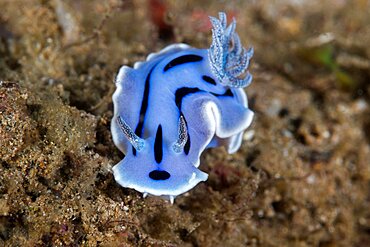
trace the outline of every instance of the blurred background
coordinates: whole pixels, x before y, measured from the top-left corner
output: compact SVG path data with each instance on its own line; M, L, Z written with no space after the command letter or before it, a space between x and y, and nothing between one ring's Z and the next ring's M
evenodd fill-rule
M315 1L293 0L272 1L262 0L231 1L117 0L0 0L0 246L299 246L370 246L370 45L370 2L366 0L333 0ZM112 94L115 90L114 79L120 66L134 63L172 43L185 43L198 48L208 48L211 42L211 25L207 16L217 16L219 11L226 12L230 21L234 16L237 21L237 31L246 47L253 46L255 51L250 68L255 80L246 90L251 108L256 114L253 124L245 133L242 148L235 154L229 156L223 148L208 150L203 154L200 169L210 174L209 180L177 199L174 205L154 196L142 200L140 193L116 185L110 168L124 157L112 143L109 126L112 115Z

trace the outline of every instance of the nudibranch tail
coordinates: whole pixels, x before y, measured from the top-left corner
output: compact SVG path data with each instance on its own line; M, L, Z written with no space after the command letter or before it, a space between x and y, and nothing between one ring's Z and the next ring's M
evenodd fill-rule
M253 55L253 48L249 48L248 50L242 46L238 34L235 32L236 24L235 18L227 28L227 21L226 14L220 11L219 15L219 19L210 16L210 20L213 27L212 30L212 43L208 51L208 55L212 73L215 75L222 85L226 86L239 88L248 86L252 82L252 77L250 73L246 72L249 65L249 62Z
M178 132L178 137L177 141L173 144L173 148L174 152L179 153L182 151L185 145L188 140L188 136L186 123L184 117L181 115L179 119Z
M145 145L145 140L144 140L136 135L126 122L119 116L118 115L117 120L118 124L120 128L126 137L132 145L137 151L139 151L143 149Z
M170 194L169 199L170 203L173 204L174 204L174 202L175 196L171 196Z

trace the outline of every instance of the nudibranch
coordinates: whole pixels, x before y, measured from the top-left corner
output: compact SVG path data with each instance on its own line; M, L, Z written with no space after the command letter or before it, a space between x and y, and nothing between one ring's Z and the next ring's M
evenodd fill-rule
M156 53L150 54L145 62L136 62L133 68L122 66L116 78L116 90L113 95L114 115L111 124L111 129L114 143L125 155L124 159L113 167L114 178L121 186L134 189L145 195L166 196L172 203L175 197L190 190L200 182L207 180L208 175L199 169L201 153L207 148L219 146L225 146L229 153L237 152L241 144L243 132L251 124L254 113L248 108L247 97L243 89L251 83L253 77L247 70L253 52L252 48L247 49L242 46L238 35L235 31L236 25L235 18L228 27L226 14L221 12L219 18L209 17L212 24L212 43L209 49L197 49L185 44L173 44Z

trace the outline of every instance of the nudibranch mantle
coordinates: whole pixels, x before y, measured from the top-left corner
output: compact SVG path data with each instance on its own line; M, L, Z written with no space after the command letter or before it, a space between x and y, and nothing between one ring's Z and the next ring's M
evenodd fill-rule
M176 44L168 46L158 53L150 54L145 62L138 62L134 64L134 68L122 65L116 78L116 90L113 95L114 115L111 124L111 129L114 143L125 155L124 159L113 167L114 178L121 186L134 189L145 195L168 196L171 201L177 196L190 190L200 182L207 180L208 175L199 169L200 155L208 147L225 146L229 153L237 152L241 144L243 132L252 123L253 113L248 107L247 96L242 88L250 84L252 77L247 70L249 61L253 54L253 50L242 47L238 36L235 32L235 20L227 27L226 22L226 17L225 13L219 13L219 19L210 17L213 28L213 40L210 49L197 49L185 44Z

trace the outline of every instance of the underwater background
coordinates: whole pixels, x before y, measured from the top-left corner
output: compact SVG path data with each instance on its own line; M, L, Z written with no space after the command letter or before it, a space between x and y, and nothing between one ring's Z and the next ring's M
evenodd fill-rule
M0 0L0 246L321 246L370 246L370 2L366 0L329 0L319 1L289 0L276 1L258 0L235 1L155 0ZM113 145L110 128L113 109L111 96L115 89L114 80L119 68L145 59L149 53L156 52L169 44L182 42L198 48L208 48L211 43L211 24L207 16L216 16L220 10L237 19L237 31L244 45L254 47L254 55L249 69L255 79L246 89L250 108L256 113L252 125L245 132L240 150L229 156L224 148L209 149L202 154L200 169L209 174L209 179L185 194L177 197L174 205L158 197L142 198L142 194L130 189L120 187L115 181L110 169L125 156Z

